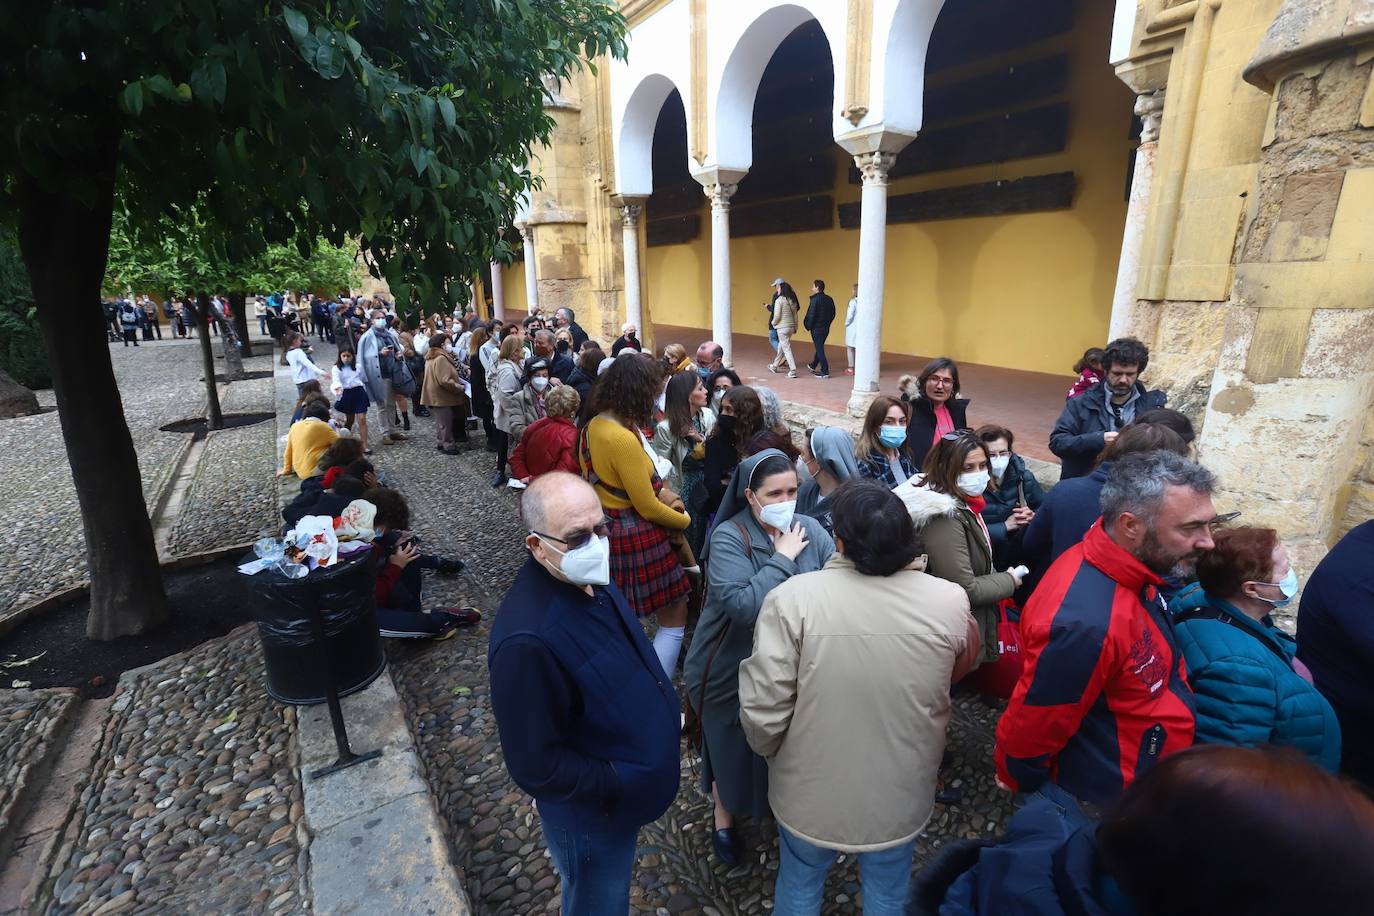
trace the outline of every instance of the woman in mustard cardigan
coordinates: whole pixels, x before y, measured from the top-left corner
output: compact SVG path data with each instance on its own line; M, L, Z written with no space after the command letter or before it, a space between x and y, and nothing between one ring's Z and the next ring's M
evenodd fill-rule
M611 575L638 616L656 615L659 627L652 643L665 672L671 677L679 656L685 628L690 583L669 539L669 533L686 529L691 521L687 513L669 507L659 497L663 474L642 430L653 427L654 410L662 378L661 367L653 358L637 355L618 358L592 390L591 420L580 435L579 460L583 475L593 484L608 518Z

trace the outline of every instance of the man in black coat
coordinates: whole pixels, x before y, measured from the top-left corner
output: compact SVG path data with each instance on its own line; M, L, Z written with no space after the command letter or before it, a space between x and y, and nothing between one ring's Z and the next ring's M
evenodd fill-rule
M576 352L580 352L582 345L588 338L587 333L576 323L574 312L565 306L556 310L554 317L554 323L556 327L561 328L566 327L572 336L572 349Z
M1137 379L1148 365L1149 349L1135 338L1122 338L1108 343L1103 360L1104 383L1069 399L1049 438L1050 450L1061 459L1061 480L1084 476L1092 471L1094 460L1106 446L1116 439L1119 431L1139 415L1164 406L1168 397L1160 390L1148 390Z
M815 354L809 366L815 376L822 378L829 378L829 367L824 346L836 314L835 301L825 293L825 281L817 279L814 283L807 311L803 321L804 327L810 332L815 349Z

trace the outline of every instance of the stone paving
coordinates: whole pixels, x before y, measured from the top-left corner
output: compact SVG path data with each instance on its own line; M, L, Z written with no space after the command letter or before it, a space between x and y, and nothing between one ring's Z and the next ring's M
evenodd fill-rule
M81 799L74 843L59 854L50 915L145 912L192 913L285 913L302 911L308 898L301 784L295 734L295 710L268 699L262 687L262 661L254 628L250 626L123 678L104 732L96 770Z
M477 913L522 914L557 910L557 884L531 800L512 783L504 767L489 701L485 653L491 615L523 559L513 493L489 487L494 457L479 449L454 458L435 451L431 421L418 419L410 441L377 448L373 460L406 495L426 551L461 557L469 566L461 577L427 577L425 601L428 606L474 604L487 615L481 626L442 643L392 646L393 670L433 790L447 825ZM632 899L632 913L756 914L770 909L777 864L776 840L771 823L765 832L751 825L743 831L751 850L749 862L729 871L709 857L710 801L698 791L691 761L684 764L680 797L665 816L642 832ZM918 867L932 851L952 838L994 835L1009 817L1010 799L995 787L991 763L993 731L998 711L972 696L960 696L950 730L950 762L945 778L964 792L961 804L938 808L918 848ZM852 860L833 870L826 892L825 914L854 913L860 898L857 871Z
M32 788L36 769L40 769L54 751L64 725L77 701L76 691L66 688L0 690L0 849L4 848L5 840L24 793Z
M33 603L49 594L85 581L88 575L80 516L56 411L0 422L0 451L10 466L24 471L12 475L0 506L0 555L24 561L5 563L0 570L0 614ZM134 446L138 453L144 494L150 510L169 484L190 439L188 434L160 432L161 425L203 414L204 400L200 354L195 340L143 342L139 348L112 346L111 356ZM225 400L237 404L239 387L258 383L241 382L230 385ZM245 361L251 369L268 368L270 356ZM54 404L52 391L40 392L40 403L48 408ZM227 485L216 490L215 498L227 497L232 492ZM181 537L185 544L197 539L188 534ZM204 521L217 521L216 515L206 514Z

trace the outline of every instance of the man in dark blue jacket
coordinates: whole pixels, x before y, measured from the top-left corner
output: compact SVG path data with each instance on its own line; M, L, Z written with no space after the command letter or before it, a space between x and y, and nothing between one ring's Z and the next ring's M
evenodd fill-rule
M1141 342L1132 338L1122 338L1108 343L1103 360L1104 383L1068 401L1050 436L1049 444L1052 452L1061 459L1061 481L1091 473L1096 456L1117 437L1120 430L1142 413L1165 406L1167 396L1160 390L1148 390L1137 379L1148 365L1149 351Z
M536 800L551 857L562 879L562 912L567 916L596 916L627 911L638 830L663 814L676 796L679 782L680 700L621 592L609 579L609 544L602 507L592 487L577 476L556 471L539 477L523 494L521 507L530 555L499 609L488 646L492 702L507 767L514 781Z
M809 367L818 378L829 378L828 360L824 348L832 324L836 316L836 308L832 297L825 293L825 281L818 279L813 282L813 290L803 322L804 326L811 334L815 352Z
M1310 668L1315 684L1335 710L1342 734L1341 771L1372 788L1374 783L1374 595L1374 519L1355 527L1336 544L1311 573L1302 595L1297 624L1298 659Z

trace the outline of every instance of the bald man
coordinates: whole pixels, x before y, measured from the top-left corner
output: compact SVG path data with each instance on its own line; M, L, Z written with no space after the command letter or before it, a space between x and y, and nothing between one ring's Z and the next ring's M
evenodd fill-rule
M521 515L527 531L523 546L530 554L501 605L492 630L488 652L492 703L507 768L513 780L536 800L551 857L562 879L562 912L567 916L596 916L627 911L638 829L661 816L677 795L681 704L651 645L609 573L609 538L600 501L589 483L570 473L552 472L536 478L522 496Z
M708 340L699 346L695 357L698 374L704 382L713 372L723 368L723 349L720 344L712 340Z

